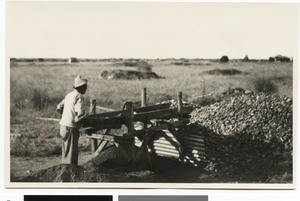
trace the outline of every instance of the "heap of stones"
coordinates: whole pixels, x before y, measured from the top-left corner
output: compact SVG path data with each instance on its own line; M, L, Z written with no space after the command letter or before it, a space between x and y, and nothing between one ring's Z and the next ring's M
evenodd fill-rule
M292 98L286 97L281 97L278 95L256 94L250 93L237 96L231 96L221 101L205 107L195 109L191 114L189 129L201 132L205 137L205 151L207 156L208 162L205 168L210 173L223 178L230 178L230 182L234 181L241 182L251 182L284 183L292 181L292 139L292 120L293 116L292 109Z
M269 142L274 139L278 140L284 144L287 149L291 149L292 143L292 98L286 97L281 97L278 95L256 94L246 94L248 95L235 96L216 103L209 106L196 109L191 113L191 123L197 123L208 128L217 134L224 135L249 134L254 138L257 138L266 142Z

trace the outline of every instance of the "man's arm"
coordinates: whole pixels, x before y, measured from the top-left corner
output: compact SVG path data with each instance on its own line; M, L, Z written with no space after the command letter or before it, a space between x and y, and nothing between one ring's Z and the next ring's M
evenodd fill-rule
M80 95L77 100L75 104L75 111L76 115L74 120L75 120L76 123L78 123L83 119L85 118L87 114L86 114L85 110L84 99L82 95Z

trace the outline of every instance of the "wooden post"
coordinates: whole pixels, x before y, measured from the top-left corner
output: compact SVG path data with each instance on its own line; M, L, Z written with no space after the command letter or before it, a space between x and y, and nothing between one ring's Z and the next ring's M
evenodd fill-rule
M133 104L132 102L126 102L123 107L124 109L123 114L122 114L125 119L125 124L127 128L128 132L133 132L135 131L134 127L134 123L133 118L134 117ZM125 157L127 161L133 161L135 157L135 143L134 138L133 138L129 140L129 144L121 143L120 142L119 147L118 147L121 153Z
M151 134L147 133L145 133L143 137L144 148L146 153L149 167L152 169L152 165L151 158L148 151L149 147L148 143L152 143L147 140L152 137L152 132ZM141 91L141 107L143 107L147 106L147 92L146 88L143 88ZM146 119L143 123L143 129L147 128L147 124L148 120Z
M184 148L182 137L182 129L180 126L177 133L177 137L176 135L178 141L179 141L181 145L179 151L179 157L180 161L183 161L184 151L183 146ZM183 109L182 96L182 92L179 92L178 95L178 109L179 115L178 120L182 120L183 118Z
M146 88L143 88L141 91L141 107L143 107L147 106L147 93ZM143 123L143 128L142 129L146 128L147 126L147 121L146 119Z
M96 114L96 99L91 99L90 102L90 113L91 115Z
M177 119L182 120L183 118L183 113L182 106L183 108L182 99L182 92L179 92L178 95L178 106L179 118Z
M93 115L91 114L96 114L96 99L91 99L90 102L90 114ZM93 154L96 150L98 145L98 143L97 139L90 138L92 139L90 139L91 145L91 151Z
M143 107L147 106L147 92L146 88L143 88L141 91L141 107Z
M133 104L132 102L126 102L125 105L124 116L126 120L126 124L128 131L128 132L132 132L136 130L134 130L134 126L133 117L134 117Z

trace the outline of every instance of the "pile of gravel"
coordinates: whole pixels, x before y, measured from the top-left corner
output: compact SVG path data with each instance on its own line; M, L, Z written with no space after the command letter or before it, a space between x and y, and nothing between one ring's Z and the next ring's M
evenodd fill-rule
M230 181L243 182L286 183L292 181L292 99L287 97L281 97L277 95L255 94L244 95L229 97L220 102L204 107L196 109L191 113L191 117L189 129L203 133L205 138L205 150L208 161L205 170L220 177L230 178Z
M195 109L191 114L191 123L197 123L208 128L217 134L223 135L250 134L253 138L257 138L266 142L270 142L275 139L283 143L286 149L291 150L292 146L292 98L286 97L281 97L278 95L257 94L259 95L250 94L248 95L244 95L232 97L206 107Z

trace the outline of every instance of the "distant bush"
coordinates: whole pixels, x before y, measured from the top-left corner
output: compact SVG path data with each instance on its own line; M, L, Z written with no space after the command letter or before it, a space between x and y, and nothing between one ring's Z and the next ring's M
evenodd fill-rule
M137 64L138 70L138 71L143 72L152 72L152 65L145 61L141 60L140 61L139 60Z
M275 61L274 57L269 57L269 62L274 62Z
M124 61L124 66L131 67L137 67L138 65L138 60L130 60L132 59Z
M215 70L211 70L204 72L211 75L234 75L241 74L242 72L238 70L234 69L213 69Z
M275 62L273 61L284 62L291 62L291 59L288 57L280 55L278 55L274 57L269 57L269 62Z
M69 63L78 63L79 62L78 58L74 57L70 57L69 59Z
M258 78L253 80L253 85L256 92L259 93L263 92L264 93L270 94L278 92L278 88L270 79L262 77L263 78Z
M248 55L246 55L242 61L246 62L250 61Z
M220 59L221 64L222 63L226 63L230 61L229 60L228 56L222 56Z
M175 61L177 62L173 62L170 64L182 66L188 66L193 64L185 61Z
M286 62L290 62L291 61L289 57L284 56L280 55L278 55L274 57L275 61Z

